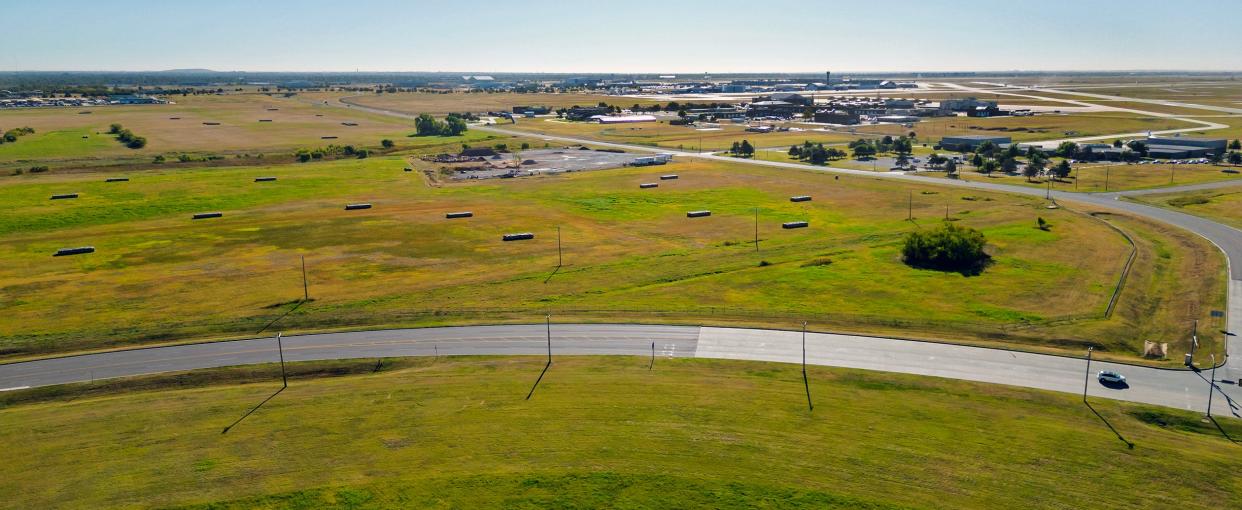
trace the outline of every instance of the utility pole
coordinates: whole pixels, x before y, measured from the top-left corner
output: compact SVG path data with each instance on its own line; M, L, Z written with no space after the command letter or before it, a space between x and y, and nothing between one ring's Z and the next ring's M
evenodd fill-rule
M806 367L806 331L807 325L806 321L803 321L802 326L802 373L804 381L804 385L806 392L808 407L808 411L813 411L813 405L809 388L809 382Z
M282 383L284 388L287 388L287 376L284 359L283 357L282 332L278 332L276 339L278 344L278 350L280 358L281 367L282 373Z
M1111 169L1111 165L1106 165L1106 171L1104 187L1104 191L1106 192L1108 191L1109 183L1109 173Z
M913 196L912 192L913 191L909 192L908 205L908 216L907 220L911 222L913 218L912 215L912 196Z
M1209 382L1209 395L1206 416L1211 420L1211 410L1215 387L1215 378L1216 366L1214 354L1211 354L1211 359L1213 368Z
M654 340L651 344L651 356L649 366L649 371L651 370L654 364L655 356L655 343Z
M1090 372L1090 366L1093 349L1093 347L1089 347L1088 351L1086 369L1084 380L1083 400L1085 404L1087 401L1087 395Z
M758 220L758 214L759 210L756 206L754 209L755 224L754 222L754 239L755 251L758 252L759 250L759 244L758 227L759 229Z
M303 254L301 257L302 268L302 272L304 283L304 301L309 301L308 284L306 269L305 261L305 257Z
M562 267L563 256L562 255L561 228L558 224L557 229L557 236L558 258L558 263L557 268Z

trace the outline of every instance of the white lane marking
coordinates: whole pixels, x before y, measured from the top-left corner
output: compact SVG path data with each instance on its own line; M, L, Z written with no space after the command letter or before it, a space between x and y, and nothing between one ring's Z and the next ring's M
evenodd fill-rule
M0 392L19 390L28 389L31 387L29 386L15 386L17 387L0 388Z

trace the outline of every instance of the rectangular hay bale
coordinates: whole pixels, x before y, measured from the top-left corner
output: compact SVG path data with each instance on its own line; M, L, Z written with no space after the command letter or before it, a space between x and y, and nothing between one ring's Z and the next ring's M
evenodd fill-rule
M711 215L711 212L706 210L702 210L700 211L693 211L687 212L686 216L689 218L707 217Z
M355 210L368 209L372 208L372 204L368 203L355 203L353 204L348 204L345 206L345 210Z
M661 181L662 180L675 180L679 178L680 177L676 174L667 174L669 175L664 175L660 176Z
M782 229L790 229L805 228L809 226L809 222L805 221L796 221L794 222L786 222L782 224Z
M658 183L641 183L639 187L641 188L639 189L645 189L654 188L658 187Z
M508 241L529 240L534 238L534 233L513 233L503 235L502 240L507 242Z
M805 202L812 201L812 197L808 195L803 195L799 196L794 196L790 198L790 202Z
M79 197L79 193L69 193L67 194L56 194L51 196L50 199L53 200L71 199L75 199Z
M276 181L278 177L256 177L253 182L269 182Z
M195 213L192 217L193 220L216 218L222 217L222 212L206 212L204 213Z
M96 249L92 246L85 246L87 247L65 248L57 250L53 256L64 256L82 254L93 253Z
M473 217L473 213L470 211L464 211L460 212L452 212L446 213L446 219L465 218Z

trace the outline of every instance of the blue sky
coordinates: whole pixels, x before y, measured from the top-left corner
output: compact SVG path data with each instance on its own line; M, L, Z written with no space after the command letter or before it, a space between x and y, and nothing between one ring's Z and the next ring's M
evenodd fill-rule
M1228 26L1242 10L1235 1L1223 0L862 1L692 0L578 2L534 0L400 1L393 0L323 1L218 0L206 2L137 0L122 2L59 0L52 3L0 0L0 32L5 34L0 70L157 70L179 68L255 71L340 71L723 72L1014 70L1242 70L1242 31Z

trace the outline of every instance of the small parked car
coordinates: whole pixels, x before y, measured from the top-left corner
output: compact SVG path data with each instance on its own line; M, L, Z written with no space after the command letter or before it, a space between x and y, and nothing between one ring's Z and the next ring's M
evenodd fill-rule
M1122 384L1126 383L1126 378L1122 374L1112 371L1100 371L1097 376L1099 381L1106 384Z

